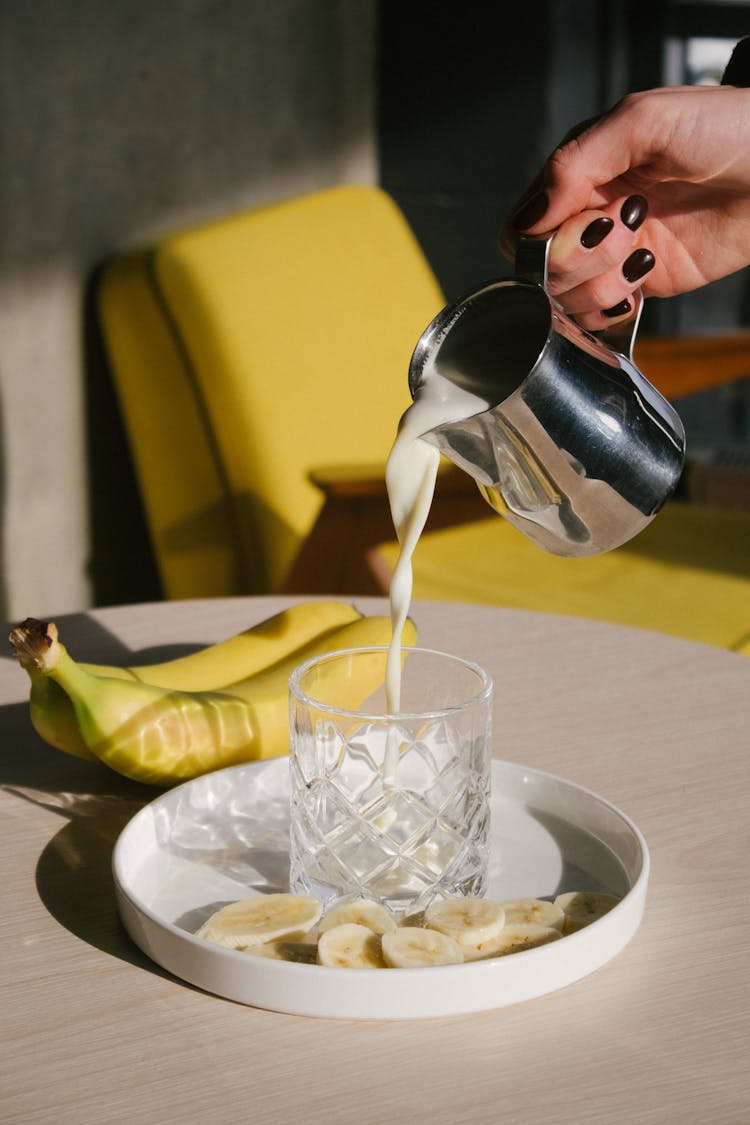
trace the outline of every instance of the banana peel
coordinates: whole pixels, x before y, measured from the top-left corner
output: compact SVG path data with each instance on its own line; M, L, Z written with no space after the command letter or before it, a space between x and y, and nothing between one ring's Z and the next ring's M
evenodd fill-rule
M164 662L145 665L119 666L84 663L80 666L94 675L112 677L186 691L215 690L264 670L317 638L322 638L343 625L360 618L361 614L352 604L333 600L318 600L298 603L226 639L179 658ZM52 679L39 671L34 661L25 657L23 632L34 620L30 619L11 634L11 644L15 633L18 644L17 657L31 679L30 716L33 727L42 739L57 749L77 757L90 760L94 758L81 736L72 702L64 690Z
M135 679L158 686L187 691L215 690L265 670L311 642L325 637L342 626L360 619L362 615L352 604L333 600L300 602L227 639L177 659L156 664L130 666L126 671Z
M309 658L340 649L388 645L391 635L390 619L384 615L359 618L315 638L266 669L214 691L185 691L129 679L93 673L73 660L57 636L55 625L31 621L15 628L10 640L21 663L31 671L32 684L40 675L62 689L71 704L82 743L89 754L131 780L167 787L232 764L284 755L289 746L288 683L292 670ZM383 661L371 665L372 678L359 686L363 699L382 682ZM412 620L407 621L403 641L413 646L417 634Z

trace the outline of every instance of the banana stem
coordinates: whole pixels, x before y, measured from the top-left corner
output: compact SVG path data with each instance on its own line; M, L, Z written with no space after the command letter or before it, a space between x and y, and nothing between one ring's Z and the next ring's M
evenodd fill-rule
M9 640L15 655L21 665L26 669L33 668L43 672L49 671L57 661L59 647L57 627L52 623L45 623L33 618L28 618L10 632Z

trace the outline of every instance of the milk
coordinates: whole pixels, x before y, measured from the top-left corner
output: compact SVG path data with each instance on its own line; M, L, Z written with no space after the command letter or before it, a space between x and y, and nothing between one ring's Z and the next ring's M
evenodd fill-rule
M433 498L440 457L439 449L422 437L440 424L460 421L488 409L489 403L478 396L460 388L433 369L426 368L413 402L400 421L397 436L386 464L386 484L393 521L400 548L398 560L390 584L390 609L392 632L386 667L386 697L389 714L395 714L401 709L401 687L402 632L411 603L413 581L412 556L427 519ZM386 751L384 774L387 783L392 783L398 758L398 738L395 726Z

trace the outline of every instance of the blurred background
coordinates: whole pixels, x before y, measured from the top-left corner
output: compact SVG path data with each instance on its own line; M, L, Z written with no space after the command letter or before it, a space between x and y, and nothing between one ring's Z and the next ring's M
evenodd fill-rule
M93 315L91 296L100 265L114 254L187 225L338 183L381 184L394 196L411 224L448 298L487 278L511 273L495 246L500 221L547 153L572 124L605 108L626 92L664 84L718 82L736 40L750 32L750 3L690 3L673 0L532 0L522 5L469 0L459 5L441 0L180 0L25 0L0 0L0 481L0 601L6 619L161 597L125 436ZM693 449L709 462L730 461L746 483L750 458L750 397L744 384L694 395L680 407ZM657 333L732 331L750 324L749 282L745 272L682 299L648 302L643 329ZM738 500L750 507L750 484Z

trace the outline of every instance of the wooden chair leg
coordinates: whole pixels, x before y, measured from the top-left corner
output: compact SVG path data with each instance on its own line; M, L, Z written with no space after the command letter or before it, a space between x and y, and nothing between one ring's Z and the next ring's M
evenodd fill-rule
M379 564L374 549L379 543L393 540L395 535L382 473L367 476L320 470L312 475L313 482L324 492L324 503L315 525L302 545L281 590L289 594L368 594L381 595L387 592L389 577ZM487 518L492 514L470 477L457 470L449 469L440 474L433 504L426 528L432 530Z

